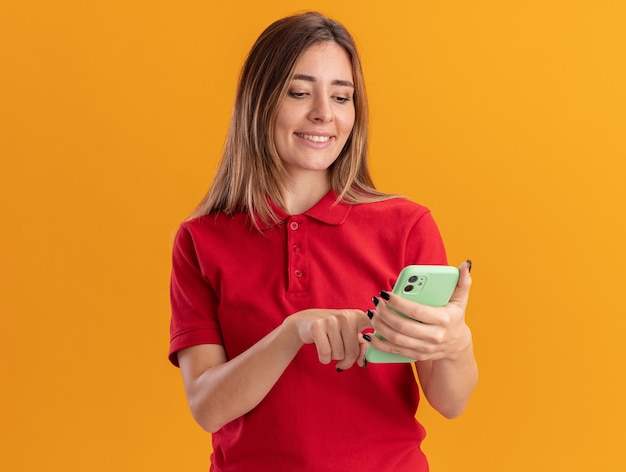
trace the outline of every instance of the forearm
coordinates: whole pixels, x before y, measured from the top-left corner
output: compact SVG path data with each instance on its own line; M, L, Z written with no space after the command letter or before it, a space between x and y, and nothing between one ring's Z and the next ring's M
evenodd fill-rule
M445 417L452 418L459 416L465 408L476 385L478 378L478 370L471 341L468 346L453 357L417 363L417 369L421 385L425 395L430 404Z
M245 414L257 406L268 393L301 348L302 343L293 333L288 324L283 324L250 348L232 360L210 367L202 372L190 382L186 382L187 395L192 413L197 422L207 431L214 432L227 423Z

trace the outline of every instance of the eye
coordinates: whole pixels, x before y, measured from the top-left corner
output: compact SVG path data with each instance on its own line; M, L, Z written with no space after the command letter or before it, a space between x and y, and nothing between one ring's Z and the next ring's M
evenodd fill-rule
M306 92L290 90L289 92L288 90L288 95L293 98L300 99L304 98L309 94Z
M337 96L333 97L335 101L341 104L349 102L352 100L352 97L340 96Z

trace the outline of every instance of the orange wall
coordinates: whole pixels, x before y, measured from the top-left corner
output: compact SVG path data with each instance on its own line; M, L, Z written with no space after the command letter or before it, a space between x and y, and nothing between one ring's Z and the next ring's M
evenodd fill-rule
M194 424L187 410L178 371L166 363L169 318L168 285L171 234L206 190L222 145L239 65L256 36L270 21L300 9L317 8L343 21L353 32L361 48L371 98L373 130L371 164L380 189L401 192L431 207L444 235L452 262L473 258L475 283L468 317L474 332L481 373L480 384L465 416L451 422L439 418L426 406L419 412L430 433L425 445L435 471L624 471L626 316L623 306L625 254L626 68L625 3L618 1L407 1L365 3L361 0L240 2L233 3L148 1L80 2L5 2L0 9L0 190L2 237L0 247L0 312L2 316L2 363L0 469L14 471L49 470L67 471L207 470L210 438Z

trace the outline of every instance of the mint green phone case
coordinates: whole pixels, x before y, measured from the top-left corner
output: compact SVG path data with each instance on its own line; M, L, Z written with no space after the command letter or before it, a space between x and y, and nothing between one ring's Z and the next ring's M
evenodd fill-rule
M412 265L404 268L400 273L393 289L393 293L407 299L421 304L433 306L443 306L447 304L458 282L459 276L459 271L456 267L450 266L426 265ZM415 360L399 355L378 350L369 346L365 356L368 362L375 363L405 363L414 362ZM385 339L376 332L373 334L380 339ZM398 312L400 316L404 315Z

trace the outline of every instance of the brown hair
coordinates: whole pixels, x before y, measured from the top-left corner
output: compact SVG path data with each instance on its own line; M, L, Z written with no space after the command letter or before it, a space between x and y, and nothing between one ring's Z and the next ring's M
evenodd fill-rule
M362 69L354 40L342 25L316 12L308 12L277 20L261 34L252 48L241 71L228 134L222 158L210 189L191 216L195 217L220 211L230 214L248 212L257 228L259 217L264 223L274 222L278 219L267 198L281 206L284 171L273 140L273 131L278 108L286 95L296 62L308 48L319 42L335 42L346 50L351 62L355 89L354 94L355 120L352 132L339 156L329 168L330 185L340 200L350 203L384 200L391 197L375 190L366 162L368 141L368 108Z

